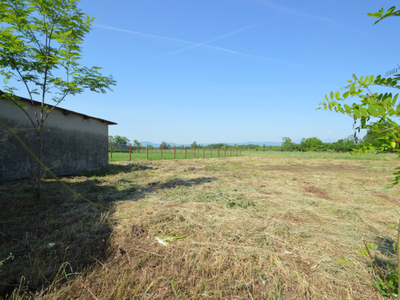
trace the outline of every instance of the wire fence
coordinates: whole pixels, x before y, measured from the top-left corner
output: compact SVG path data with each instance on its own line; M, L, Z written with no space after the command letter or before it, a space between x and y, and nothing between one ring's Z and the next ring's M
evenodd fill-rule
M228 157L237 156L242 156L242 147L236 146L219 148L193 147L177 147L175 146L166 148L161 146L156 148L148 145L145 147L135 147L129 146L113 148L113 144L110 142L109 153L109 161L120 161L143 160L151 160L174 159L183 159L206 158Z

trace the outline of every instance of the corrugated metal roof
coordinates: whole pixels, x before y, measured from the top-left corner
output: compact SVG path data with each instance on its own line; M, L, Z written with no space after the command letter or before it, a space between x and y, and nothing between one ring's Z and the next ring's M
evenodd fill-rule
M87 115L77 112L59 107L58 105L55 109L58 109L64 112L74 113L82 116L87 119L90 118L98 120L102 122L105 122L109 124L110 125L117 125L117 123L103 119ZM28 103L32 103L35 105L41 105L41 102L18 96L19 99L22 100L30 102ZM46 106L50 107L54 107L54 105L47 104L45 103ZM0 95L5 94L4 92L0 90Z

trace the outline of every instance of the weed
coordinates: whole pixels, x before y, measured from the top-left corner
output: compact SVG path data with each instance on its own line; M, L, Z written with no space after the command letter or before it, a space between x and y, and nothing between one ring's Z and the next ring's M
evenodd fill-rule
M390 263L388 263L388 270L385 276L386 281L379 276L376 276L378 280L374 282L374 287L384 296L398 295L398 284L399 280L398 271L396 267L395 267Z
M378 249L378 245L372 245L369 243L367 243L363 240L365 246L362 252L357 253L360 255L369 256L371 260L371 264L374 264L378 270L381 276L378 275L376 276L378 280L374 282L373 286L384 296L398 297L398 289L399 281L398 268L394 267L389 261L387 265L388 266L388 270L385 275L384 273L377 263L375 258L372 257L371 250L374 249ZM395 253L397 252L396 243L393 244L393 249Z

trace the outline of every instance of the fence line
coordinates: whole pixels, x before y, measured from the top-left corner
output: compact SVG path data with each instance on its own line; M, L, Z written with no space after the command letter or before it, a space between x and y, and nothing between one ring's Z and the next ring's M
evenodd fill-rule
M186 147L180 147L172 146L174 147L165 148L161 145L157 148L146 145L146 147L132 147L131 143L129 146L125 146L125 150L118 149L114 147L112 142L110 142L109 149L110 155L110 159L113 159L113 154L120 153L129 153L129 161L133 160L132 159L132 155L136 152L138 156L148 160L165 159L183 159L200 158L201 156L200 147L193 147L193 148L185 146ZM223 147L223 153L219 147L216 149L211 147L207 150L205 146L203 146L203 153L202 158L208 157L213 158L213 149L214 151L214 157L230 157L235 156L242 155L242 147L237 146L235 147ZM184 154L182 153L184 149Z

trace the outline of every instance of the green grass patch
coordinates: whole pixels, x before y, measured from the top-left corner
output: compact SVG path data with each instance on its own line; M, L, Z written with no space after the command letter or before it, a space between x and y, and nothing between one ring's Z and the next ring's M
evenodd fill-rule
M242 154L247 156L270 157L277 157L298 158L321 159L337 159L360 160L383 161L387 161L398 160L399 155L393 153L377 154L373 154L359 155L355 156L348 153L341 153L319 152L289 152L267 151L243 151Z
M234 152L227 150L226 153L221 149L218 155L218 150L213 149L212 154L208 148L204 154L203 150L196 150L196 155L193 150L188 150L185 157L185 150L176 150L175 157L173 149L164 151L162 160L181 159L208 158L230 157L239 156L272 157L318 159L337 159L358 160L381 161L387 161L398 160L399 156L393 153L359 155L355 156L348 153L316 152L298 152L262 151L242 151L242 155L240 155L240 151ZM142 160L147 160L147 155L146 151L138 153L133 151L130 156L129 152L112 152L112 158L109 152L109 162L117 161ZM149 150L149 155L148 160L161 160L161 154L159 150Z
M204 152L201 150L196 150L195 154L193 150L188 150L186 156L184 150L177 150L174 156L174 149L163 151L162 160L184 159L205 158L232 157L237 155L235 150L234 156L230 151L227 150L226 153L222 150L218 151L219 150L213 150L212 153L209 149ZM113 152L111 159L111 154L109 151L109 162L117 161L142 160L147 160L147 151L138 153L136 152L132 152L131 155L127 152ZM159 150L155 151L154 150L150 151L150 149L148 155L148 160L161 160L161 154ZM237 156L240 156L240 152L238 151Z

